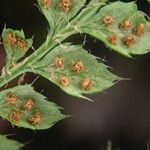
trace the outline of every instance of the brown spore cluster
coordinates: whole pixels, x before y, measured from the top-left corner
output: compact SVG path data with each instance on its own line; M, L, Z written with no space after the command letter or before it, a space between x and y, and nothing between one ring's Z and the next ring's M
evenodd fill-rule
M51 7L52 5L52 0L42 0L42 4L46 9Z
M7 34L6 43L7 41L8 45L12 47L12 46L16 46L20 49L26 49L27 48L27 44L25 40L17 36L15 33L11 32Z
M61 0L60 3L60 8L61 8L66 12L70 11L71 7L71 0Z
M82 61L75 61L77 62L73 62L72 67L72 71L78 73L84 70L84 65Z

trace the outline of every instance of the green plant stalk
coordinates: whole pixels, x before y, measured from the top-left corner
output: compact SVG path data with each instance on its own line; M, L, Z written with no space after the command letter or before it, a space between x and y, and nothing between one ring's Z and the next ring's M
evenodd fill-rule
M54 48L59 44L70 36L76 33L80 32L75 29L75 25L74 25L76 21L72 21L68 24L70 24L69 28L63 26L61 31L59 31L60 35L55 35L55 31L52 31L48 34L47 39L37 50L28 57L24 59L24 60L20 62L14 67L10 69L6 70L6 74L0 76L0 88L2 87L20 75L27 72L34 72L34 68L32 67L34 63L35 63L43 57Z

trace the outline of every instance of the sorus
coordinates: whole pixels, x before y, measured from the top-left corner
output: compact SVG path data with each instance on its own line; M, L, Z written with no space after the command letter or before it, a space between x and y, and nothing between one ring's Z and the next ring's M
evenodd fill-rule
M69 86L70 82L68 77L66 76L61 76L60 79L60 83L61 85L66 87Z
M17 44L18 48L23 49L25 49L27 45L25 41L23 39L19 39L18 37Z
M123 30L127 30L131 29L132 25L132 22L128 19L124 19L120 24L120 29Z
M40 113L39 112L35 112L37 113L32 114L29 119L33 125L37 125L38 124L42 121L42 117Z
M144 23L141 23L137 25L134 29L134 34L137 36L143 36L145 32L145 27Z
M58 68L59 68L63 67L65 60L65 59L61 57L58 57L54 59L54 65Z
M64 11L68 12L70 10L71 6L71 1L69 0L61 0L60 2L60 6Z
M17 41L17 37L16 37L15 33L9 33L7 36L7 42L10 46L15 45Z
M111 25L113 22L113 17L111 15L107 15L103 17L103 23L106 25Z
M17 97L15 93L8 93L6 96L6 100L8 104L10 104L15 105L17 102Z
M42 5L46 8L48 8L52 6L52 1L50 0L42 0Z
M14 123L19 123L21 120L21 112L15 110L15 111L12 112L9 117L11 121L16 122Z
M129 35L128 35L124 37L123 40L124 45L128 46L126 47L131 47L132 46L136 43L136 39L135 36Z
M24 104L24 108L27 109L32 109L34 107L35 103L33 99L31 98L29 98L25 100Z
M87 90L91 89L92 85L92 82L89 78L85 78L81 81L80 85L82 89Z
M82 61L77 61L73 63L72 66L72 71L73 71L78 73L84 70L84 65Z
M117 34L113 34L109 36L108 37L109 44L110 43L113 45L117 45L119 41L119 38Z

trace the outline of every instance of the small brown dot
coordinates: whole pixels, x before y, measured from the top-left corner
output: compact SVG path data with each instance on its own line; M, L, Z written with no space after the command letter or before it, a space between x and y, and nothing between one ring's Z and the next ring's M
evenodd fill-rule
M137 36L143 36L145 32L145 27L144 23L141 23L137 25L134 30L134 34Z
M127 47L131 47L132 46L136 43L136 39L135 36L128 35L124 37L123 42Z
M15 45L17 41L17 37L16 37L15 33L9 33L7 36L7 42L10 46Z
M61 85L66 87L69 86L70 82L68 77L66 76L62 76L60 79L60 83Z
M10 104L15 105L17 102L17 96L13 93L8 93L6 96L6 100L8 104Z
M22 39L19 39L18 37L17 44L18 48L23 49L25 49L27 45L26 46L26 42Z
M50 0L42 0L42 3L45 8L50 8L52 5L52 1Z
M103 17L103 23L106 25L111 25L113 22L113 17L111 15L107 15Z
M40 113L36 112L37 113L32 114L29 119L33 125L37 125L38 124L42 121L42 117Z
M10 115L9 117L11 121L16 122L14 123L19 123L21 120L21 112L17 111L13 111Z
M25 99L24 108L29 110L33 108L35 104L34 100L32 98L28 98L26 101Z
M76 72L77 73L78 73L84 70L84 65L82 61L77 61L73 63L72 66L72 71Z
M113 34L109 36L108 39L109 43L111 43L113 45L117 45L119 41L119 38L117 34Z
M123 30L127 30L131 29L132 25L132 22L128 19L124 19L120 24L120 29Z
M68 12L69 11L71 7L71 3L70 0L61 0L60 5L61 8L66 12Z
M92 86L92 82L89 78L85 78L81 81L80 85L82 89L86 90L90 90Z
M54 65L58 68L59 68L63 67L65 60L64 58L58 57L54 59Z

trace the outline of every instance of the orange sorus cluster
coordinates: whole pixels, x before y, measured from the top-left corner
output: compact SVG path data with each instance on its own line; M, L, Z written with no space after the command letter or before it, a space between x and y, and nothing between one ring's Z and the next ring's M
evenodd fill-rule
M35 112L37 113L32 114L29 119L30 121L33 125L37 125L42 121L42 117L40 113L39 112Z
M65 59L62 57L58 57L54 59L54 65L58 68L64 67L63 66L65 62Z
M77 62L73 62L72 67L72 71L78 73L84 70L84 65L82 61L75 61Z
M141 23L137 25L134 30L134 34L137 36L143 36L145 32L145 27L144 23Z
M48 8L52 6L52 0L42 0L42 5L46 8Z
M119 36L118 35L114 33L114 34L109 35L108 38L109 43L111 43L113 45L117 45L119 41Z
M35 103L33 99L31 98L29 98L25 100L24 104L24 108L28 110L32 109L34 107Z
M8 104L16 105L15 104L17 103L17 99L18 99L16 95L13 93L8 93L6 96L6 100Z
M61 0L60 5L61 8L66 12L68 12L70 10L71 6L71 1L69 0Z
M84 78L81 82L80 84L82 88L82 89L87 90L91 89L92 85L92 81L88 78Z
M136 42L136 37L132 35L128 35L124 37L123 41L124 45L127 45L125 46L129 47L133 46Z
M120 29L124 31L127 30L131 29L132 27L132 23L129 19L125 19L121 21L123 22L120 23Z
M112 24L114 19L113 18L111 15L107 15L103 17L103 23L108 26L109 25L111 25Z
M69 86L70 82L69 78L66 76L64 75L60 77L60 83L61 85L66 87Z
M7 40L6 40L9 46L15 46L15 44L18 48L22 49L25 49L27 46L27 44L25 40L20 38L14 33L8 33L7 36Z
M15 111L11 112L10 117L9 115L10 120L16 123L19 123L21 121L21 117L22 115L20 111L14 110Z

